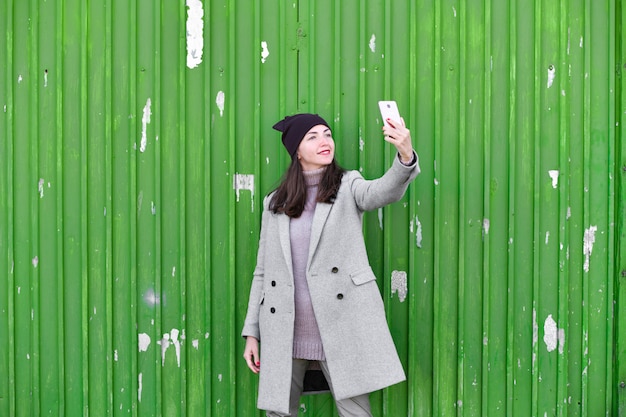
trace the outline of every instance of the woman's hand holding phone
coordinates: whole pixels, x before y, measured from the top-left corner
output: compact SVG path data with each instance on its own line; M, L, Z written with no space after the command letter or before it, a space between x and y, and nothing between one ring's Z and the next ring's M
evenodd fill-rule
M400 155L401 161L406 164L410 163L413 159L413 149L411 137L409 129L407 129L403 119L399 114L396 103L392 101L380 101L379 106L384 124L382 128L384 135L384 139L395 146Z

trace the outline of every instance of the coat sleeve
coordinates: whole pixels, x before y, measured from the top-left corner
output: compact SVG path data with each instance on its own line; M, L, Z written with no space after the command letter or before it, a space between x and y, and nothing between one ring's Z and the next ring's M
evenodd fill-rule
M268 220L270 213L268 207L269 198L267 196L264 201L264 208L262 216L260 235L256 266L253 275L248 304L247 312L242 333L242 337L252 336L260 341L259 316L260 305L263 295L263 284L265 272L264 257L267 231L265 226Z
M360 210L365 211L374 210L400 200L403 196L410 183L420 172L418 155L414 152L413 164L407 166L402 164L396 155L391 166L380 178L372 180L366 180L357 172L349 177L349 185L356 203Z

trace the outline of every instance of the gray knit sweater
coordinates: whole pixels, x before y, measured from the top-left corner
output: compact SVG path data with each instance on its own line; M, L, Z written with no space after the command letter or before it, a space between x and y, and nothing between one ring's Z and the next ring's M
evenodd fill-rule
M312 221L316 206L316 198L318 190L318 186L325 169L325 167L310 171L303 171L307 185L307 199L301 217L290 219L290 238L294 279L295 301L295 314L293 352L293 358L313 360L325 360L321 338L315 317L306 278L306 267L308 256Z

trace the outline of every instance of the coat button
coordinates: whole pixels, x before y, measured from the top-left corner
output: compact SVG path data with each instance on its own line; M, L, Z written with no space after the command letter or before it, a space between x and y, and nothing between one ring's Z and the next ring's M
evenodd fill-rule
M342 293L340 293L337 295L337 299L341 300L344 297Z
M276 281L272 281L271 284L272 287L275 287L276 285Z
M276 310L274 309L276 308L272 307L271 306L270 311L273 315L274 314Z
M337 267L333 267L331 270L332 273L336 273L338 272L338 268Z

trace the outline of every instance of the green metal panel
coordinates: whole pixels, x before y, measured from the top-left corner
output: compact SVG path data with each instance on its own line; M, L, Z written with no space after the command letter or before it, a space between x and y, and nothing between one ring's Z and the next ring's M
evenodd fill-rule
M375 416L626 416L625 235L626 98L621 78L626 67L623 31L626 15L622 0L447 1L321 0L275 1L211 0L161 1L1 0L0 15L0 101L0 416L60 415L153 416L263 416L255 407L257 379L244 365L240 333L255 261L263 196L277 185L288 161L272 123L298 110L317 112L333 124L339 163L372 178L383 173L393 157L393 149L381 139L377 100L397 99L420 156L422 172L402 201L364 216L364 230L370 258L385 300L389 324L409 379L370 396ZM331 395L303 397L301 415L336 415Z

